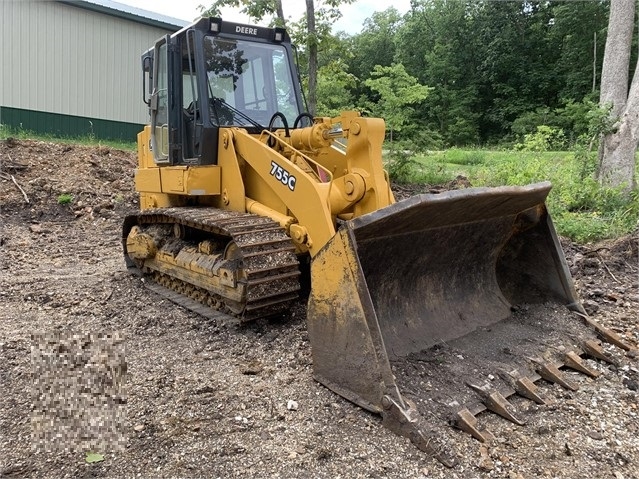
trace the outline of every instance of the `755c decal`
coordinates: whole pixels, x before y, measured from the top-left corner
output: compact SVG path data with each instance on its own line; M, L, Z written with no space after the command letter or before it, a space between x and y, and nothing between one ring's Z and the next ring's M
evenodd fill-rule
M296 178L292 175L285 169L279 165L275 161L271 161L271 167L270 174L280 181L283 185L287 186L291 191L295 191Z

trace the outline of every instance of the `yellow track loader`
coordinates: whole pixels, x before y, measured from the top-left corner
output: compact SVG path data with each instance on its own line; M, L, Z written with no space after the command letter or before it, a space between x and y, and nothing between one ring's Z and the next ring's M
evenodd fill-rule
M455 462L456 452L437 425L450 423L486 442L492 435L480 426L476 414L488 409L516 423L524 423L507 398L516 393L543 404L544 400L534 382L542 378L572 389L576 387L558 368L570 367L595 377L598 373L581 358L588 355L604 361L616 361L594 338L600 336L622 348L629 348L619 337L589 320L580 304L546 205L549 182L520 187L476 188L421 195L396 203L382 161L384 120L346 111L336 118L313 117L306 112L290 39L285 29L257 27L204 18L163 39L142 56L144 99L150 110L150 124L138 136L139 164L134 177L142 211L123 220L123 250L128 267L148 277L154 288L178 303L211 318L232 316L244 322L279 314L298 299L303 272L310 262L310 290L307 319L315 379L345 398L382 416L385 425L451 467Z

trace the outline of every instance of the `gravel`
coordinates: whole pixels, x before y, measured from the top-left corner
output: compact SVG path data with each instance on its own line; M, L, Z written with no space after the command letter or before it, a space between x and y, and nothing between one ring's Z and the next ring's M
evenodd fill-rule
M597 379L566 372L579 387L574 393L542 381L539 388L554 402L543 407L516 397L512 401L527 424L520 427L486 412L478 420L497 437L492 444L482 444L459 430L446 428L446 440L453 443L461 464L450 470L381 426L381 419L349 403L313 380L310 348L305 325L305 304L301 300L283 317L242 325L211 321L174 305L145 288L143 280L127 274L121 255L121 219L137 209L132 180L135 158L130 152L32 141L0 141L0 473L0 477L205 477L456 478L639 478L639 360L610 347L618 366L588 360L589 365L603 374ZM628 237L588 246L562 241L580 295L590 315L636 346L639 342L638 313L639 297L638 232ZM84 426L85 435L79 438L42 436L31 423L37 412L52 414L56 417ZM50 403L59 377L74 405ZM74 196L70 204L58 204L58 198L63 192ZM8 176L12 175L29 199L29 203ZM66 363L46 362L49 357L67 358ZM403 186L400 194L414 194L418 190ZM47 377L45 366L63 376Z

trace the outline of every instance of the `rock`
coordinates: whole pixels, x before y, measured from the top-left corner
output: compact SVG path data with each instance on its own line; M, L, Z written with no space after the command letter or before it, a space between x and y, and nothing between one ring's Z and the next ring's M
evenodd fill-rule
M145 428L145 426L141 424L137 424L139 425L134 426L134 430L138 432L140 432L144 430Z
M290 411L297 411L299 406L297 401L292 400L288 400L287 405L287 409Z
M215 392L215 389L212 387L208 385L207 385L200 388L195 391L195 394L206 394Z
M564 445L564 451L567 456L571 456L573 455L573 451L569 444L566 442Z
M488 453L488 448L484 446L480 447L480 459L477 465L478 468L484 471L492 471L494 468L494 464Z
M243 365L241 369L242 374L247 375L258 375L261 371L262 373L263 367L262 365L259 361L255 360L250 362Z
M598 269L600 265L599 261L595 258L586 257L583 261L583 266L587 268Z
M591 300L584 300L583 305L586 310L588 314L592 314L598 311L600 308L599 304L595 301Z
M597 431L590 431L587 433L589 437L595 440L603 440L604 438L603 434L601 432Z

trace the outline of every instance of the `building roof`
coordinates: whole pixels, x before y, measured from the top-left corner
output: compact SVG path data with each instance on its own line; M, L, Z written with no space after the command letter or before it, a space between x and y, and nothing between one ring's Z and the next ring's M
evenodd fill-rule
M57 0L58 2L81 8L117 17L127 19L139 23L174 31L178 30L189 24L189 22L160 14L126 5L110 0Z

